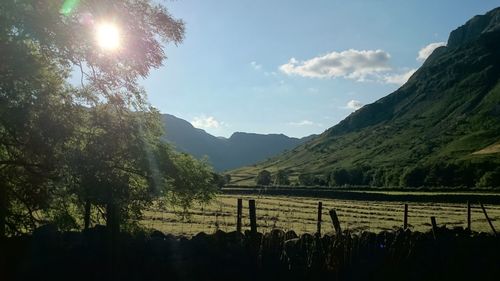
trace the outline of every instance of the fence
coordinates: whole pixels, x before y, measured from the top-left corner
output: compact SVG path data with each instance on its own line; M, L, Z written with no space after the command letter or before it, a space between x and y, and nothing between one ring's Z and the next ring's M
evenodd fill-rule
M500 205L485 205L490 220L486 219L480 204L471 204L468 208L465 201L458 203L408 202L330 199L326 198L320 199L289 196L247 195L228 195L222 194L207 205L195 205L188 210L188 215L184 216L182 210L154 208L146 213L143 223L147 227L176 235L192 236L199 232L213 233L218 230L229 231L240 230L250 228L250 216L247 203L248 199L255 199L257 225L260 232L268 232L276 228L286 230L293 230L299 233L313 233L317 231L318 225L318 201L322 201L322 210L321 214L323 223L322 229L323 233L333 232L329 214L329 209L335 209L342 228L353 232L394 230L400 227L408 228L414 231L426 231L432 228L430 216L435 216L438 224L453 228L458 227L468 228L468 224L472 224L475 231L491 232L489 221L493 224L500 219ZM406 204L406 223L404 219L405 202ZM238 198L243 202L238 205Z
M250 233L257 233L256 201L253 199L248 200L250 224ZM340 221L338 217L335 209L330 209L329 212L333 227L337 234L341 233ZM319 200L317 210L317 226L316 235L321 236L321 231L323 207L323 202ZM240 232L242 228L241 223L242 219L243 201L240 197L237 200L237 225L236 230ZM466 207L467 211L466 214L467 226L465 230L472 231L471 210L472 204L467 200ZM497 233L492 221L488 215L487 211L483 204L480 201L479 204L486 219L495 237ZM403 214L403 228L405 231L408 227L409 205L404 203ZM436 235L436 230L438 227L435 215L429 217L434 235Z

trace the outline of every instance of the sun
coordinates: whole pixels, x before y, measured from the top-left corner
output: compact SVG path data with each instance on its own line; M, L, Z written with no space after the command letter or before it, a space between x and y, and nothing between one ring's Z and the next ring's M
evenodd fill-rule
M104 22L96 25L96 39L97 43L102 49L111 51L119 48L121 43L120 32L119 28L115 24L111 23Z

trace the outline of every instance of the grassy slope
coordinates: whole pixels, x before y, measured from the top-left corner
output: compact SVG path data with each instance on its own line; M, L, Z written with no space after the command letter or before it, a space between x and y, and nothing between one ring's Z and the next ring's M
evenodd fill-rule
M500 153L500 143L497 143L480 150L473 153L475 155L486 155Z
M301 173L323 173L339 167L346 168L363 165L399 169L439 161L498 161L499 157L498 150L487 150L494 153L484 154L475 153L500 141L500 73L500 31L488 33L476 40L454 48L443 47L437 50L413 76L408 82L395 92L353 113L344 120L315 139L288 152L254 166L241 168L232 172L233 179L248 184L259 170L266 169L273 171L280 169L286 169L294 175Z

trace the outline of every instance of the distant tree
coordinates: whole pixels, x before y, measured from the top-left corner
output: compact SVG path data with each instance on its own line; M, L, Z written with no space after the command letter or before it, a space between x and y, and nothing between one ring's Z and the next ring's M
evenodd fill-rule
M310 186L314 185L315 180L314 179L314 175L307 173L300 173L298 177L298 181L301 186Z
M330 175L330 185L333 186L340 186L345 185L350 183L350 177L349 173L346 169L340 168L342 169L337 169L333 171Z
M455 179L461 186L472 187L476 185L476 173L479 171L469 162L459 162L461 163L457 163L457 170L455 173Z
M496 188L500 187L500 168L495 169L497 170L485 172L480 178L477 183L478 188L479 187L496 187Z
M231 183L231 176L230 174L226 174L224 176L226 186L227 185Z
M290 185L290 182L288 172L284 170L278 170L275 175L274 178L274 185Z
M400 186L417 187L423 186L424 185L424 181L427 171L422 167L417 167L419 166L411 168L406 169L402 175L401 174Z
M384 178L383 185L381 186L390 187L399 186L400 182L400 176L403 170L396 168L393 169L388 169L384 171Z
M456 174L459 170L459 167L453 163L441 162L437 162L439 163L434 163L426 167L427 173L424 180L424 184L427 186L458 186L463 184L460 181L460 175Z
M382 186L384 185L385 173L384 169L379 168L375 168L377 169L372 170L371 175L371 179L369 183L367 183L371 186Z
M364 179L365 179L364 174L364 168L360 167L355 167L348 170L347 169L349 181L348 179L348 184L355 185L361 185L365 184Z
M440 168L439 164L438 164L435 163L429 166L428 167L426 177L425 176L424 182L425 186L429 186L434 187L439 186L441 185L441 181Z
M272 177L270 172L266 170L263 170L259 172L255 180L257 185L264 185L266 186L271 184L272 178Z
M214 183L219 189L223 187L226 183L226 181L225 176L222 175L218 173L214 172L212 174Z
M314 181L314 185L319 186L328 186L328 182L327 177L326 177L323 175L315 175L314 178L313 183Z

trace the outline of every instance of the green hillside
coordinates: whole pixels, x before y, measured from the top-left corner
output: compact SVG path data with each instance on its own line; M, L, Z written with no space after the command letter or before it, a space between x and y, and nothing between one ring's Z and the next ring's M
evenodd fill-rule
M356 111L338 124L312 140L290 151L254 166L232 171L233 179L244 179L239 183L249 183L257 172L264 169L274 172L278 170L287 170L293 181L299 174L316 176L316 183L333 185L356 184L382 186L477 186L500 185L500 155L498 147L500 134L500 7L482 16L477 16L450 34L448 46L436 49L421 68L398 90L383 98Z

